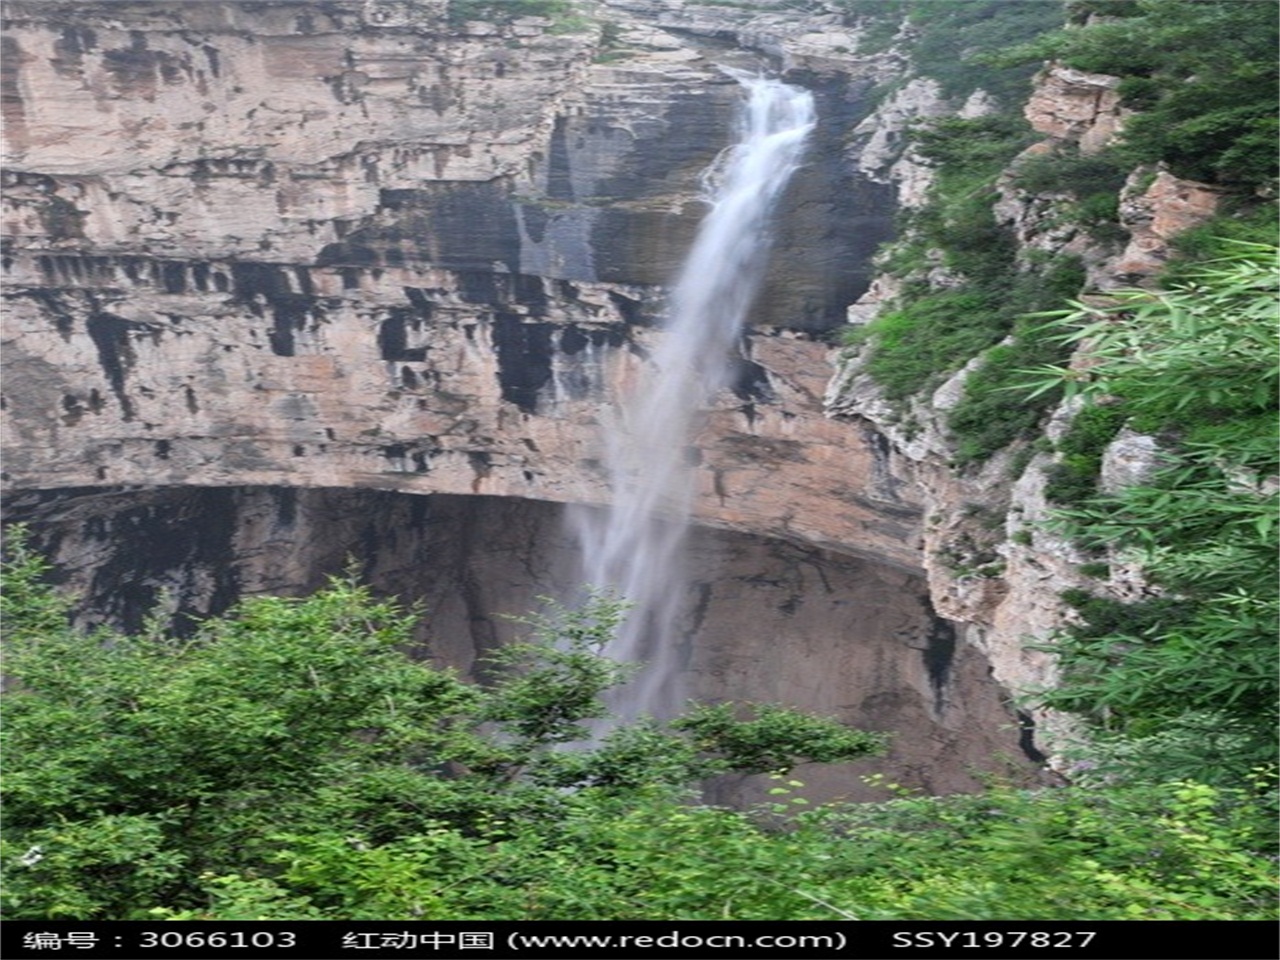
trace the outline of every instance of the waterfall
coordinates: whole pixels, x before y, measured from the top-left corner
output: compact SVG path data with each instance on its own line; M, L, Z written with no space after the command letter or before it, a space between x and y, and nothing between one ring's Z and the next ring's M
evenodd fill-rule
M614 591L632 603L630 614L606 654L617 660L646 664L613 707L626 720L641 714L669 716L686 698L676 681L684 638L679 625L687 584L680 551L693 501L694 476L688 446L701 415L716 393L730 383L743 323L767 264L770 210L795 170L814 121L813 100L807 91L773 80L727 70L747 91L737 143L726 149L703 175L704 198L710 206L672 292L665 328L643 379L631 396L624 398L606 427L606 459L612 486L612 504L604 511L573 510L570 518L581 549L584 583Z

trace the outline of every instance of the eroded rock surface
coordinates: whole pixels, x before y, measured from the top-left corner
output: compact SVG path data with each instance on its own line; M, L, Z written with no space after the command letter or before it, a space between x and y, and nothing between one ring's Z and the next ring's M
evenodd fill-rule
M983 463L955 469L947 414L962 398L968 377L986 361L985 354L973 358L930 393L895 404L866 372L867 354L847 350L827 391L829 414L870 428L893 453L909 462L900 467L923 505L922 558L935 610L960 625L960 636L987 656L996 679L1018 695L1024 720L1054 765L1079 732L1073 718L1036 707L1035 694L1058 683L1058 664L1048 645L1074 617L1062 593L1083 588L1130 600L1150 590L1138 571L1117 556L1104 583L1084 571L1090 558L1055 530L1045 484L1057 456L1012 445ZM1057 157L1095 154L1112 145L1124 126L1115 78L1049 64L1036 79L1024 113L1035 130L1046 138L1023 151L996 181L995 220L1011 234L1020 264L1050 257L1077 256L1087 275L1085 289L1095 294L1150 284L1171 257L1171 242L1179 234L1214 215L1221 195L1209 186L1179 179L1160 169L1135 170L1119 195L1120 237L1096 235L1070 214L1070 191L1024 190L1017 175L1019 164ZM892 128L964 109L929 96L926 83L908 84L861 124L881 175L896 185L902 205L918 205L928 189L931 172L878 148L889 139L878 130L881 111ZM1101 483L1106 491L1148 477L1160 457L1151 438L1124 433L1107 451ZM900 293L901 281L879 276L848 312L851 323L868 323ZM1063 437L1079 404L1066 401L1043 424L1043 437L1054 442ZM951 281L941 263L928 276L934 289L945 289Z
M13 4L11 38L19 50L9 98L24 120L12 130L7 260L11 308L6 360L12 444L6 467L14 487L132 484L347 486L603 502L599 416L626 388L650 349L662 295L699 219L698 176L731 137L740 88L701 49L637 27L624 59L592 63L594 33L554 33L546 20L470 25L446 33L440 18L404 22L378 5L281 3L260 17L240 4ZM890 466L855 433L833 429L821 416L825 348L804 333L839 323L889 211L875 212L876 183L847 180L843 156L819 143L779 213L778 259L755 313L760 333L744 346L740 377L696 445L703 519L745 530L806 538L914 562L914 503L897 491L886 514L860 494L833 512L829 503ZM866 83L825 85L825 125L836 139ZM850 204L863 211L850 230Z

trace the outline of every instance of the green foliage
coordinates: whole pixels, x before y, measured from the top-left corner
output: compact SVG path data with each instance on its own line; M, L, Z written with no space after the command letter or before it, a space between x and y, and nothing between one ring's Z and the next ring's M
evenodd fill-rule
M860 898L850 903L823 891L825 901L847 905L861 919L1140 919L1265 917L1270 908L1267 810L1242 790L1220 790L1188 782L1149 787L1094 791L1070 789L1032 793L997 788L975 797L922 798L844 809L832 814L826 823L849 837L852 857L841 862L846 871L861 871ZM1215 870L1221 870L1222 886L1214 885Z
M1057 367L1044 367L1030 392L1064 385L1071 395L1124 397L1133 406L1135 414L1185 427L1189 423L1220 423L1275 409L1278 391L1273 330L1277 287L1274 246L1235 242L1233 258L1202 268L1188 281L1166 292L1137 291L1114 294L1114 304L1102 308L1077 305L1054 320L1064 343L1087 343L1089 354L1098 361L1080 372Z
M58 636L68 628L72 604L49 588L48 578L52 568L43 558L29 548L24 530L15 527L6 544L8 561L4 590L0 592L0 618L8 638L16 643L38 645L44 639Z
M509 23L522 17L541 17L551 19L557 23L576 19L577 6L573 0L449 0L448 17L450 24L456 26L469 21L484 21L498 23Z
M899 798L886 803L805 810L802 782L780 782L760 811L736 812L692 803L678 786L715 772L786 770L796 761L858 758L879 749L881 738L777 707L701 706L665 727L650 721L616 730L592 747L561 749L599 711L598 694L620 674L594 655L623 612L608 598L530 618L531 638L496 658L489 686L480 689L400 654L412 618L344 579L306 600L253 599L229 617L210 620L192 640L79 636L66 628L65 607L43 588L44 564L15 538L6 601L13 632L7 737L9 811L0 852L5 871L5 910L14 918L221 920L581 919L1262 918L1272 914L1268 814L1246 790L1189 783L1096 790L1015 791L997 787L976 797Z
M919 157L935 165L957 171L991 172L1002 167L1023 148L1033 142L1033 136L1024 122L1013 114L999 113L974 118L944 117L931 120L912 129L911 138Z
M727 707L701 708L665 728L652 722L616 731L596 747L559 748L589 738L587 722L605 715L601 695L628 672L598 654L624 614L621 603L596 595L579 610L555 609L524 620L532 635L495 655L487 687L481 688L405 656L415 618L347 579L303 600L253 597L226 617L209 619L193 637L84 635L67 628L66 608L43 583L48 568L28 551L20 529L12 536L4 595L9 647L6 669L14 688L6 694L6 909L20 917L145 918L154 906L178 915L222 904L238 916L262 899L292 918L309 916L313 908L334 915L410 915L416 908L397 891L471 857L475 849L525 830L555 829L574 800L566 788L606 796L680 787L714 773L788 768L800 760L841 761L876 753L883 740L778 707L762 707L740 720ZM368 877L338 891L334 864L303 870L298 863L337 857L366 862Z
M995 180L1007 164L1035 138L1022 118L1011 113L972 118L944 118L920 125L910 134L919 156L938 166L928 205L902 222L907 238L890 251L887 268L900 277L925 278L940 265L956 278L943 290L933 290L919 279L909 280L896 306L847 338L846 343L867 346L866 370L881 386L886 399L899 402L936 387L973 357L987 352L980 366L966 379L964 396L947 420L957 445L956 464L980 463L1015 440L1030 436L1056 397L1043 394L1026 403L1010 405L1007 392L1020 368L1062 360L1067 350L1020 317L1051 308L1079 292L1085 274L1077 257L1058 257L1019 263L1014 238L994 218ZM1096 189L1101 168L1114 180L1110 163L1088 160L1070 183Z
M1073 783L1092 789L1101 789L1162 781L1173 770L1196 770L1201 782L1209 784L1245 784L1247 790L1256 795L1260 807L1271 810L1273 823L1276 817L1275 766L1268 761L1249 768L1245 758L1258 747L1255 735L1237 719L1216 710L1186 712L1163 723L1148 734L1117 733L1094 727L1086 742L1065 746L1064 754L1070 761L1069 770Z
M1015 182L1023 191L1043 195L1069 195L1075 199L1065 213L1071 220L1083 226L1100 239L1112 237L1119 239L1127 236L1117 223L1119 194L1127 178L1130 165L1112 151L1087 155L1072 149L1023 158L1014 169Z
M5 862L8 881L4 899L6 916L72 919L101 916L125 916L133 914L137 904L162 903L181 877L189 858L166 842L166 832L173 827L174 816L155 814L125 815L101 814L89 819L51 822L46 826L19 832L9 829L0 844L0 861Z
M901 308L881 315L857 333L874 342L867 370L883 388L885 396L892 400L902 400L935 383L960 360L979 352L1002 335L998 315L989 300L977 292L941 292L909 301Z
M1273 485L1280 468L1275 432L1279 390L1274 323L1277 307L1276 248L1237 242L1235 258L1203 267L1193 281L1166 292L1121 294L1110 308L1081 307L1057 321L1068 342L1085 344L1088 365L1040 370L1034 390L1063 388L1091 400L1120 397L1135 426L1161 436L1167 463L1146 482L1107 496L1073 496L1075 506L1063 514L1063 528L1088 548L1109 548L1140 567L1164 595L1138 605L1073 595L1086 623L1057 640L1067 682L1043 696L1046 704L1089 714L1104 731L1123 739L1146 738L1187 723L1187 717L1220 716L1238 745L1228 764L1233 776L1272 758L1278 699L1274 646L1280 610L1275 591L1280 510ZM1171 755L1165 776L1219 777L1221 771L1181 767L1182 759ZM1102 433L1081 439L1080 449L1093 449Z
M858 52L864 54L881 52L889 48L905 23L907 0L832 0L832 4L842 12L846 23L860 28Z
M1049 502L1062 506L1079 505L1096 495L1098 476L1105 450L1124 424L1128 416L1126 406L1118 403L1101 404L1095 403L1082 408L1074 417L1070 427L1057 446L1061 458L1048 472L1045 496Z
M1056 258L1011 279L999 312L1013 328L1008 342L988 351L981 364L965 381L963 395L946 420L955 441L955 462L960 466L981 462L1018 439L1031 439L1048 409L1059 399L1052 391L1014 406L1009 403L1009 387L1019 379L1017 371L1034 364L1060 359L1066 354L1061 344L1045 334L1039 325L1020 315L1032 312L1050 301L1059 301L1080 288L1084 279L1084 270L1076 258Z
M627 801L580 794L569 798L556 831L527 830L492 842L466 842L446 831L432 830L374 846L357 837L315 835L291 838L280 856L283 870L273 879L233 875L204 878L213 908L203 913L165 911L171 918L422 918L534 920L667 919L1267 919L1273 917L1274 864L1268 857L1271 834L1267 811L1248 792L1185 783L1102 791L1065 789L1035 793L996 788L978 797L914 798L802 813L781 830L767 828L752 814L678 803L658 793ZM799 800L794 783L774 790L789 801Z
M1228 209L1204 223L1186 230L1172 239L1172 246L1178 257L1167 268L1164 277L1166 286L1178 286L1186 283L1195 284L1205 262L1230 259L1239 255L1241 243L1271 245L1280 233L1280 207L1274 201L1260 204L1248 203L1241 209Z
M601 656L600 652L624 618L625 607L596 594L581 610L567 610L549 598L543 598L550 612L515 619L531 629L531 639L506 646L487 659L487 663L498 666L505 679L494 687L481 713L481 719L506 723L521 750L536 749L539 745L571 742L588 738L590 732L583 722L603 717L608 713L601 693L623 682L631 669Z
M1078 69L1122 77L1119 89L1124 105L1139 112L1126 120L1122 153L1131 164L1163 162L1180 177L1249 188L1265 185L1277 176L1276 137L1278 124L1275 116L1277 20L1272 4L1231 0L1135 0L1131 3L1092 5L1101 9L1077 9L1073 14L1078 21L1089 12L1104 12L1105 18L1047 35L998 60L1006 64L1029 60L1059 59Z
M754 715L748 719L738 719L731 704L699 707L673 722L673 728L690 734L695 745L702 751L723 756L726 768L759 773L767 772L786 773L798 762L836 762L881 752L886 740L881 736L847 728L833 720L800 713L779 706L763 705L754 709Z
M1027 41L1062 24L1062 9L1051 3L1031 3L1015 0L835 0L847 19L863 29L859 52L866 53L887 48L905 22L907 29L907 48L916 72L937 80L945 97L964 98L979 88L1011 103L1025 94L1034 68L1021 64L993 65L984 59L985 54Z

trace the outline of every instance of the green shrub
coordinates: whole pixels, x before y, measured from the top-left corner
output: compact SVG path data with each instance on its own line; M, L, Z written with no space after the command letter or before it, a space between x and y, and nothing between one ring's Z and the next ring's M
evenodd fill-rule
M1061 395L1052 391L1015 403L1010 400L1027 367L1063 360L1069 349L1037 320L1026 316L1077 293L1084 280L1083 266L1076 257L1054 257L1012 277L1008 283L998 311L1012 333L1009 343L991 349L979 367L966 379L961 399L946 420L956 445L955 462L961 466L984 461L1017 439L1033 439L1046 412L1056 404Z
M884 389L885 396L892 400L902 400L938 384L945 374L1001 337L1003 333L998 312L987 297L978 292L941 292L909 301L903 308L878 317L858 335L875 343L866 369Z
M911 49L912 62L919 72L938 81L944 96L959 98L981 88L1009 105L1019 103L1026 96L1035 67L1026 65L994 66L982 58L984 54L1024 42L1062 24L1062 10L1054 4L1028 3L1021 0L963 0L940 3L929 0L914 0L909 6L909 18L918 35Z
M577 6L573 0L449 0L448 18L451 25L459 25L468 21L484 21L498 23L508 23L523 17L544 17L559 22L575 17Z
M1177 256L1166 271L1165 282L1167 286L1177 286L1184 282L1194 282L1206 262L1233 258L1239 254L1241 243L1271 244L1280 233L1280 207L1274 202L1259 203L1249 202L1241 209L1231 209L1231 204L1224 204L1227 208L1221 214L1198 226L1193 227L1173 237L1172 246Z
M225 907L239 917L256 903L291 918L321 915L361 919L439 915L467 907L436 889L465 883L471 870L500 867L487 859L493 845L528 834L545 839L564 828L568 807L588 800L613 811L613 797L641 805L665 796L674 807L688 784L721 773L787 769L801 761L838 762L879 752L884 738L776 706L700 708L664 727L652 722L622 729L589 747L588 722L605 714L600 695L628 672L597 653L623 615L618 602L596 596L583 607L527 619L531 638L502 649L483 688L405 656L416 618L346 579L302 600L258 596L203 624L196 637L81 635L67 627L64 607L41 582L46 566L26 550L20 530L13 537L4 593L8 647L5 746L4 900L8 916L20 918L119 919L194 916Z
M1014 169L1014 181L1020 188L1032 193L1066 193L1081 197L1101 193L1118 194L1128 175L1129 167L1110 152L1088 155L1071 150L1028 157L1020 161Z
M1034 141L1034 135L1023 118L1011 113L999 113L974 118L944 117L917 124L910 130L910 138L921 158L937 166L966 171L977 170L989 172L994 168L1001 168L1020 151Z

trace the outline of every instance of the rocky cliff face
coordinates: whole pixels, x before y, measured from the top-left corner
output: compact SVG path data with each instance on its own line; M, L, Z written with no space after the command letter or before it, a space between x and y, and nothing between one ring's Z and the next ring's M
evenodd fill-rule
M1060 594L1082 586L1130 602L1145 589L1140 574L1117 564L1108 583L1100 584L1080 572L1087 559L1070 540L1054 534L1045 486L1057 456L1015 444L978 466L955 468L956 445L946 418L962 399L966 381L986 359L980 354L934 390L910 400L906 409L885 399L883 389L865 373L866 355L846 351L828 388L827 405L831 416L874 427L888 446L911 462L910 472L924 511L921 552L932 601L941 615L959 624L962 639L987 655L996 680L1025 696L1057 684L1057 662L1041 644L1073 619ZM1098 240L1067 212L1066 195L1023 190L1016 174L1023 161L1063 151L1089 157L1112 144L1124 125L1114 77L1079 72L1051 62L1035 79L1024 113L1043 140L1027 148L999 179L995 222L1009 231L1023 266L1038 257L1067 254L1079 258L1086 270L1086 289L1096 293L1149 284L1170 259L1172 238L1214 215L1221 192L1153 168L1134 171L1121 191L1119 219L1125 238ZM947 104L925 78L907 84L859 127L870 172L895 185L902 206L924 205L932 179L930 168L892 142L892 131L912 122L941 116L974 115L974 102ZM1106 449L1102 485L1107 491L1148 474L1160 457L1153 438L1124 432ZM1077 733L1071 718L1027 705L1022 716L1055 766ZM899 295L902 284L892 276L876 277L866 294L848 309L851 323L867 323ZM1043 436L1051 442L1063 438L1076 407L1066 402L1048 416ZM940 268L930 280L944 287L951 281Z
M875 414L874 398L840 389L826 409L831 350L822 340L872 281L871 251L887 234L899 191L910 205L924 177L886 143L909 117L947 108L933 91L909 86L870 119L869 87L904 70L894 52L861 57L838 17L635 0L607 4L610 29L534 18L448 25L444 4L404 0L237 3L9 3L3 103L9 132L4 261L10 302L4 359L10 517L32 520L73 581L95 595L98 614L128 623L156 601L185 613L221 608L242 592L307 590L357 552L380 588L427 600L436 613L429 651L462 667L507 635L496 617L572 580L555 504L606 502L599 422L652 353L664 290L700 216L698 175L730 139L739 88L716 64L770 63L816 91L821 133L778 214L777 254L740 353L738 381L718 399L687 454L698 470L696 569L720 572L693 583L686 668L700 696L787 700L898 734L901 781L937 791L969 788L975 769L1029 771L1041 757L988 670L1007 683L1046 673L1039 660L1024 670L1020 638L1058 615L1028 561L1026 579L972 585L939 570L936 546L965 523L962 504L989 502L990 478L958 479L945 470L945 446L908 440ZM822 789L860 795L847 774Z
M592 64L594 33L553 33L545 20L445 28L438 15L388 26L378 5L280 3L259 14L236 4L196 12L188 4L140 3L81 7L13 6L13 75L7 268L13 296L8 351L15 444L6 465L17 487L101 484L317 484L603 502L596 414L645 361L662 293L698 219L697 175L731 137L738 88L698 49L637 27L623 60ZM758 309L759 333L744 345L738 382L697 444L704 519L740 529L854 546L913 564L912 504L876 478L895 469L870 444L822 421L824 348L805 333L831 327L866 280L865 256L887 227L876 184L846 181L839 153L819 147L781 212L780 256ZM858 111L858 84L828 83L826 107L836 132ZM829 498L856 491L836 518ZM888 498L889 516L858 501ZM787 464L785 493L768 476Z

